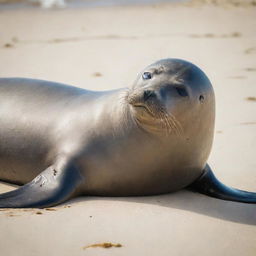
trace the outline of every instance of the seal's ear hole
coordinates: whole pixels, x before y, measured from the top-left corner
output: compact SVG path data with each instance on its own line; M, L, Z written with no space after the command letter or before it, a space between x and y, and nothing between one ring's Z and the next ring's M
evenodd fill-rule
M204 100L204 96L202 95L199 96L199 100L202 104Z

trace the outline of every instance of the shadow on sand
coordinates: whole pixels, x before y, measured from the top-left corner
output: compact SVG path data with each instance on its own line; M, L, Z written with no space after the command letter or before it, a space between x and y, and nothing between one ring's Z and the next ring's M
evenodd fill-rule
M256 204L250 204L227 201L217 199L186 190L181 190L174 193L161 195L151 196L129 197L101 197L89 196L76 198L68 201L63 204L63 206L77 203L78 202L84 202L86 205L86 201L91 200L98 200L113 201L128 202L142 204L156 205L162 207L184 210L190 212L194 212L199 214L208 216L233 222L245 224L250 225L256 225ZM12 190L18 187L13 185L11 188L9 183L0 182L0 185L9 185L7 190Z
M250 225L256 225L256 204L249 204L227 201L217 199L206 196L193 192L186 190L182 190L175 193L154 196L134 197L80 197L68 202L69 205L78 202L85 202L89 200L123 201L127 202L148 204L177 209L193 212L204 215L233 222L245 224Z

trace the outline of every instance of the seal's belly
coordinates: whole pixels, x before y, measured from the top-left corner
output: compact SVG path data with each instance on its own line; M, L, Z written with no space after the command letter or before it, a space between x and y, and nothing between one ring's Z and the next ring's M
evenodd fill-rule
M150 169L144 168L133 168L135 167L127 168L126 167L121 170L120 169L104 170L98 172L94 170L91 177L88 172L86 183L86 189L83 193L91 195L108 196L125 196L152 195L172 192L183 188L189 185L200 176L201 172L199 169L192 169L180 167L173 169L172 167L164 169L160 167L155 169L151 168Z
M201 175L202 169L197 166L188 165L183 161L176 161L162 158L161 148L157 154L152 155L144 151L131 151L127 150L127 152L122 151L115 155L103 157L97 153L94 157L86 161L85 174L85 194L107 196L125 196L150 195L166 193L178 190L185 187L190 184ZM175 155L174 157L169 159L175 159Z

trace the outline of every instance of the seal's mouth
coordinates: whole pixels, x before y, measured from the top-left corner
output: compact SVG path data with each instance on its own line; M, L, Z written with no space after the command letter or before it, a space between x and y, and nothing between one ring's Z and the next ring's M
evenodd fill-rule
M143 104L134 104L132 105L135 109L143 111L150 115L150 116L155 117L154 113L151 112L153 111L149 108L150 107Z
M147 109L147 107L145 105L141 104L131 104L132 106L138 108L142 108Z
M164 132L167 134L173 133L177 135L182 135L183 131L182 125L180 123L175 117L175 116L167 111L164 105L162 105L160 101L156 98L147 98L146 101L144 96L139 93L133 93L128 96L128 102L135 111L135 117L137 121L142 127L146 127L151 131L157 131L160 133Z
M152 116L153 114L151 109L148 103L143 100L143 98L136 94L137 95L130 95L128 98L128 102L133 108L138 109L144 111L145 111Z

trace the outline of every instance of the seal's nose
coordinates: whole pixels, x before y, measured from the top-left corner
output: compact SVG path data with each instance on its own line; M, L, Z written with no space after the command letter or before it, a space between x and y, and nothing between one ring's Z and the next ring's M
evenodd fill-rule
M148 100L156 97L156 93L152 90L137 90L129 94L128 99L129 104L134 105L140 105L146 103Z
M151 90L145 90L143 96L144 101L146 101L150 98L152 98L156 96L155 92Z

